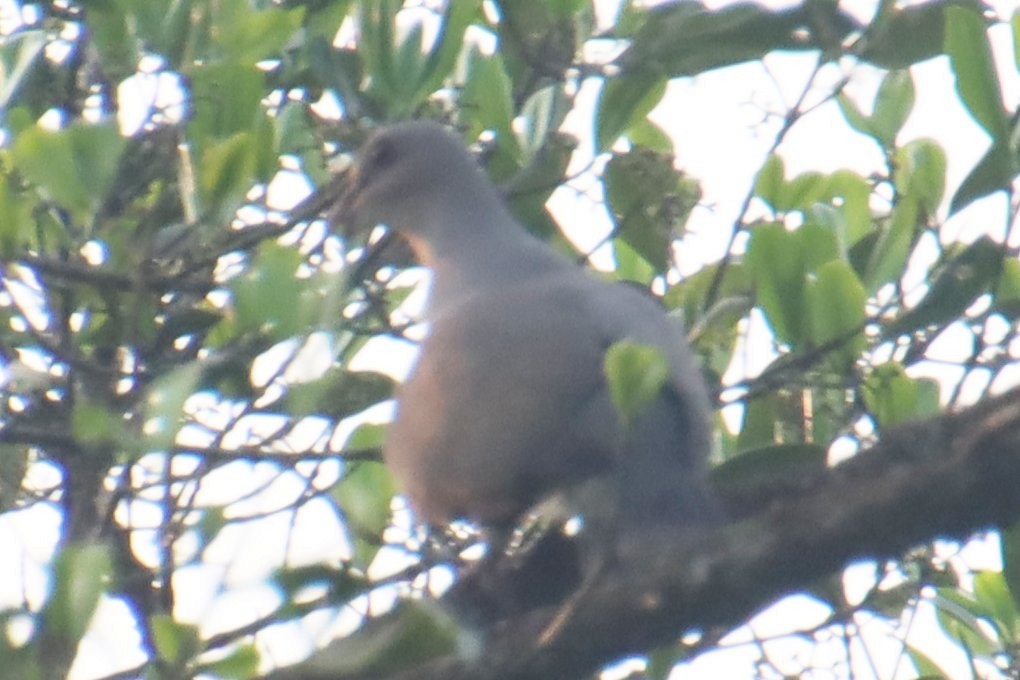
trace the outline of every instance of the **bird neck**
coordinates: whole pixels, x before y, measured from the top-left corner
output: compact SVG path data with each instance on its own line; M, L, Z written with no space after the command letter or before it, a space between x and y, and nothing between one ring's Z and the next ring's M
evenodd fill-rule
M433 271L433 278L430 308L434 311L463 299L482 289L502 288L569 267L566 261L545 245L526 232L500 203L497 210L489 208L472 215L447 216L440 224L434 223L427 237L412 232L406 235L419 261ZM469 224L471 228L446 228L453 224Z

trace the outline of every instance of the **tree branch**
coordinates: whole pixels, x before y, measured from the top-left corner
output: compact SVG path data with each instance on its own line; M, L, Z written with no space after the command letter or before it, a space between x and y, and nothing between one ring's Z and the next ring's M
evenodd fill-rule
M621 547L619 564L583 597L558 636L545 647L537 642L559 608L549 607L506 620L493 627L476 658L444 657L400 674L374 677L458 680L463 679L583 678L611 660L671 643L685 629L736 625L764 605L859 558L892 556L936 537L962 537L986 527L1007 524L1020 515L1020 393L1018 389L959 412L885 430L881 443L820 476L798 496L777 498L752 516L715 531L647 532L629 537ZM328 648L312 667L269 677L308 680L337 680L355 677L327 671Z

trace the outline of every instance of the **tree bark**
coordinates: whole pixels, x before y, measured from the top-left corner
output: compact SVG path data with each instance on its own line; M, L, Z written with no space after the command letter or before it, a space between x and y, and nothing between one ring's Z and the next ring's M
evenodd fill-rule
M629 537L620 551L619 563L580 597L559 633L545 645L539 640L560 607L545 607L500 622L485 635L481 650L470 658L452 655L391 675L353 675L330 671L329 647L307 664L269 676L275 680L330 680L370 677L458 680L586 677L610 661L673 642L684 629L737 625L764 605L858 559L896 556L916 545L940 537L963 538L977 530L1010 524L1020 513L1020 393L1019 388L955 413L884 430L880 443L820 475L798 493L776 498L753 514L714 531L682 532L650 531Z

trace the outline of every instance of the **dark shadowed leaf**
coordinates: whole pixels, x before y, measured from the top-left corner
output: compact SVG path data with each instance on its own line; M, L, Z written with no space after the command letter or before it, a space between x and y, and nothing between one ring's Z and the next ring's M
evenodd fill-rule
M895 280L902 275L903 268L912 249L919 230L923 223L919 212L917 199L909 195L902 198L880 229L875 245L871 250L862 278L869 293L874 293L883 285Z
M764 484L772 480L780 480L801 477L807 474L820 472L825 468L827 452L825 447L815 444L785 444L783 445L769 445L745 451L714 468L712 472L712 479L730 490Z
M699 2L666 3L650 10L641 29L634 35L632 45L618 60L627 72L656 72L673 77L693 75L707 70L762 57L770 51L778 49L810 49L818 46L806 35L797 33L804 25L804 18L798 8L773 12L755 3L737 2L718 10L709 10Z
M918 304L888 325L886 331L888 337L932 326L940 326L957 318L982 294L989 291L998 280L1006 252L1003 247L986 237L982 237L946 260L932 275L929 290Z
M956 88L961 100L974 118L996 142L1004 142L1009 133L1009 114L1004 109L1002 95L987 34L985 20L978 11L962 7L950 6L946 8L946 23L945 46L955 78Z
M86 631L112 573L112 562L110 550L103 545L68 546L57 554L53 568L53 589L42 614L46 629L71 643L76 643Z
M669 243L684 223L700 197L700 187L673 168L671 156L657 153L648 149L638 148L624 154L614 154L606 166L603 176L608 206L616 223L616 234L660 272L666 269L669 259Z
M174 665L182 665L194 656L200 649L199 633L197 627L174 620L171 616L164 614L157 614L149 620L156 651L161 659Z
M1018 169L1017 163L1004 144L997 144L992 145L975 167L970 171L957 190L952 199L950 207L950 214L955 213L961 210L975 200L1000 190L1006 190L1017 173Z
M395 383L389 377L381 373L366 371L350 371L343 368L335 367L317 381L290 386L284 403L288 412L297 415L319 414L337 420L358 412L387 398L391 395Z
M285 678L296 680L300 678L348 676L380 677L399 669L412 668L432 658L455 653L458 647L459 629L436 604L420 601L405 601L394 611L384 617L369 619L365 626L355 634L332 643L314 657L288 670Z
M861 59L886 69L902 69L942 54L946 8L956 0L936 0L915 6L899 8L890 4L878 16L862 42L858 52ZM972 7L978 3L971 2Z

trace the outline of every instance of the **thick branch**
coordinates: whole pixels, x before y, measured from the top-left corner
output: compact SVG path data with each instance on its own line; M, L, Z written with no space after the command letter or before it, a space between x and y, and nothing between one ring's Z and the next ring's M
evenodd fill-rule
M673 642L684 629L737 624L765 604L838 569L856 558L890 556L937 537L961 537L988 526L1008 524L1020 514L1020 494L1015 493L1020 476L1020 389L960 412L884 431L882 442L826 474L798 496L780 499L753 516L713 532L649 533L630 537L621 551L621 564L583 597L559 635L546 647L537 643L557 608L534 611L495 626L475 660L449 656L391 677L446 680L490 678L575 678L585 676L611 660ZM325 672L307 671L284 677L306 680L335 680L341 676Z

